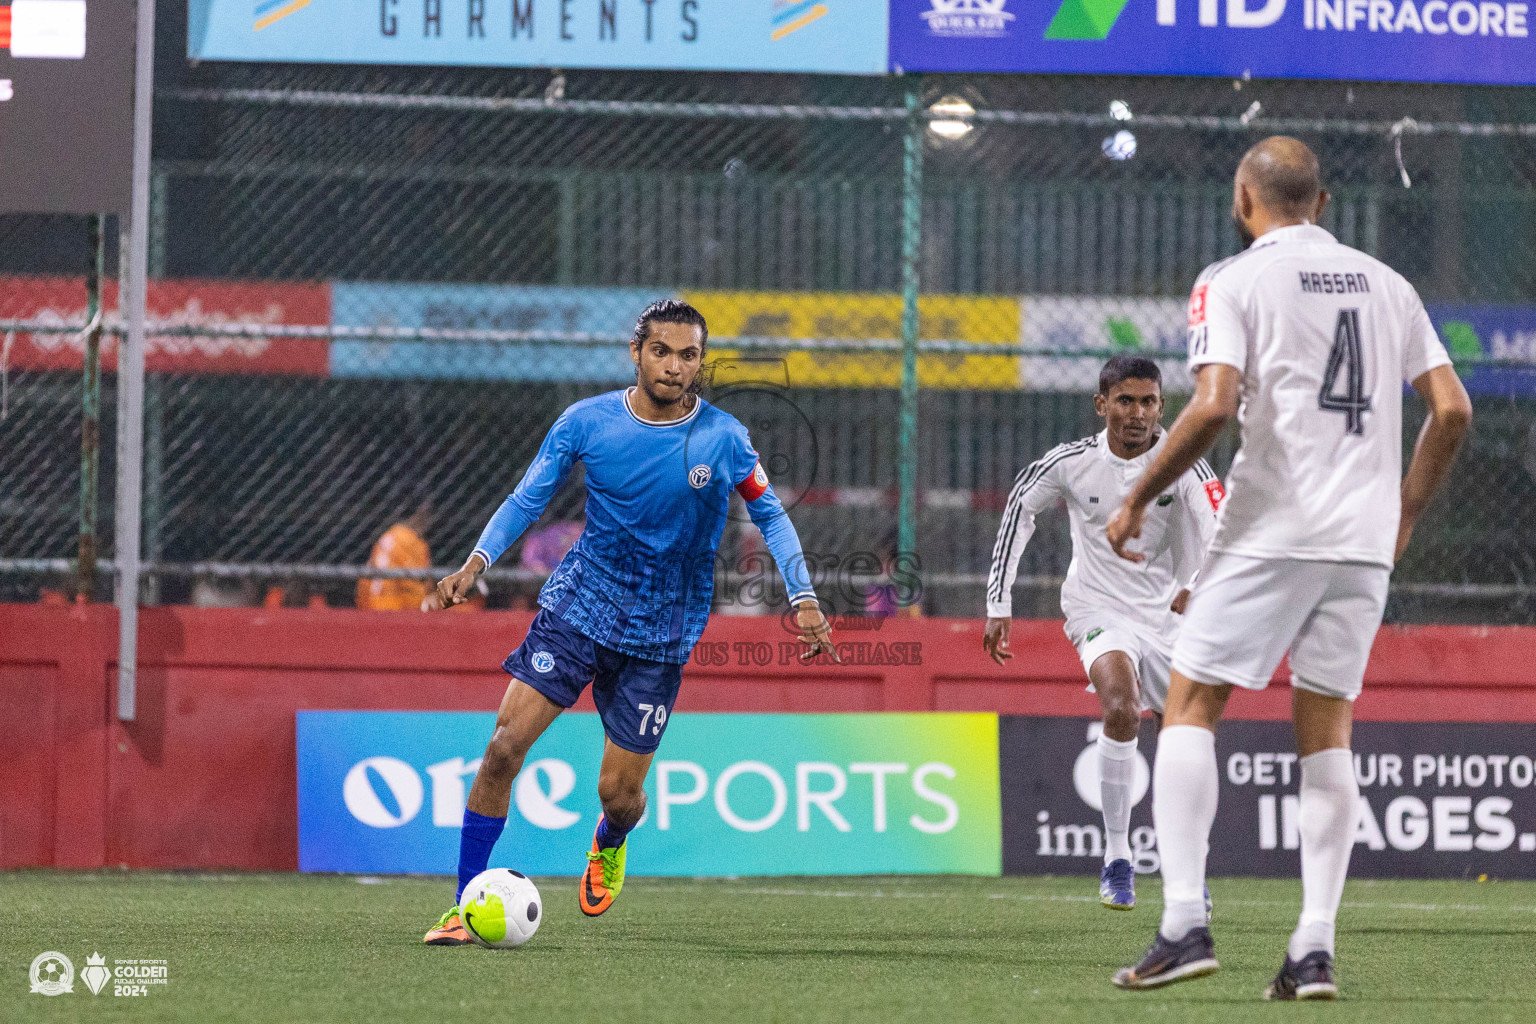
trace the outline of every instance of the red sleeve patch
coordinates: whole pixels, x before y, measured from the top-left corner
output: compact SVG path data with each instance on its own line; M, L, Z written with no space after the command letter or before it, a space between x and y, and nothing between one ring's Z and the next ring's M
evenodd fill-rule
M1206 313L1208 284L1200 284L1194 288L1189 301L1188 310L1188 324L1192 327L1203 324L1206 319Z
M1226 497L1226 493L1220 480L1213 479L1204 484L1205 493L1214 511L1219 511Z
M735 488L747 502L753 501L765 494L769 486L769 481L760 463L758 463L751 474Z

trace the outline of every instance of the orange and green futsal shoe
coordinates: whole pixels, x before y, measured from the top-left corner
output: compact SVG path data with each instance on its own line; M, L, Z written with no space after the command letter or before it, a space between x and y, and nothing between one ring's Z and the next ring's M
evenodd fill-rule
M472 940L462 924L459 907L455 906L443 914L436 926L429 930L424 937L425 945L458 946L471 944Z
M599 848L595 833L592 850L587 854L588 862L582 879L579 897L580 909L586 916L595 917L606 912L620 893L624 884L627 841L616 848Z

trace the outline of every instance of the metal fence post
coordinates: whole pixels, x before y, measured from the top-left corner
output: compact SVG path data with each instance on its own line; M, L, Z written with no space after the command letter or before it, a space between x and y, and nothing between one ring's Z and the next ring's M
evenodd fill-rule
M577 250L577 185L574 171L566 170L559 178L557 187L558 191L557 271L556 278L557 283L564 286L575 285Z
M133 171L130 220L130 244L126 253L127 287L119 302L128 328L118 347L118 451L115 538L119 632L117 713L120 720L134 721L136 714L137 628L138 624L143 441L143 404L151 143L155 0L138 0L135 51Z
M104 216L92 214L89 218L88 236L91 253L86 275L87 325L82 380L81 418L81 454L77 584L77 599L94 601L97 540L101 381L100 376L100 343L102 332L102 278L105 260Z
M147 261L149 279L160 279L165 276L168 218L167 198L169 174L162 168L154 168L151 173L148 252Z
M144 416L143 493L143 549L145 561L153 565L159 563L162 554L161 523L164 513L164 441L163 372L147 372L145 376L143 406ZM160 604L160 575L152 571L144 578L141 593L143 603L152 606Z
M913 77L906 92L906 123L903 153L902 223L902 365L898 454L899 470L898 553L907 556L915 555L917 417L918 413L917 353L919 334L919 311L922 195L922 165L925 127L919 110L921 79Z

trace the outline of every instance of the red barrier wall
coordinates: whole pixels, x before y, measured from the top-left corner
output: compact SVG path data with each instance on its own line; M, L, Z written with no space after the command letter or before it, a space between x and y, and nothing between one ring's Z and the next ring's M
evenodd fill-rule
M142 611L138 719L130 724L115 721L116 613L109 607L0 606L0 868L30 865L294 869L297 855L294 712L301 709L491 710L506 685L498 663L519 642L531 616L521 613L423 615L330 610L153 608ZM1048 715L1094 715L1097 702L1083 690L1082 670L1056 622L1016 622L1013 634L1014 661L1000 669L982 655L980 620L887 619L878 630L842 628L846 665L801 666L780 653L795 642L774 619L715 618L685 675L680 710L767 712L961 710ZM1385 628L1378 637L1358 718L1379 720L1536 721L1536 628ZM1289 694L1279 685L1261 694L1237 692L1229 708L1230 718L1287 718Z

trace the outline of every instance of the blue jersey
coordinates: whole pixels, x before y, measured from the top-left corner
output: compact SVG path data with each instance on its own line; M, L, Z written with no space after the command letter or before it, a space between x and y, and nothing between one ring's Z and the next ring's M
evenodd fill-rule
M740 491L785 580L791 601L814 596L797 535L760 464L745 427L734 417L699 398L691 414L670 423L649 423L632 414L625 389L589 398L567 408L550 429L526 475L486 527L475 549L490 566L538 518L578 460L586 467L586 529L541 589L539 604L599 644L649 660L684 663L702 632L711 608L716 554L726 521L731 490Z

